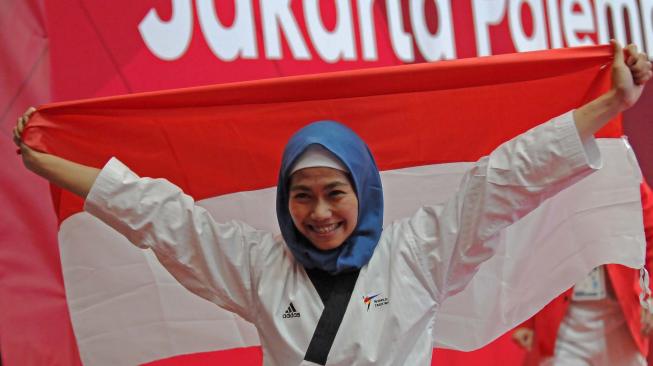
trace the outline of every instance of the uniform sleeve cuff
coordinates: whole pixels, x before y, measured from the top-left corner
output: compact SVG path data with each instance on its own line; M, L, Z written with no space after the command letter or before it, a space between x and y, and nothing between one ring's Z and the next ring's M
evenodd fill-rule
M120 179L124 171L129 169L116 158L112 157L104 166L97 177L86 198L84 205L84 210L95 216L98 211L102 211L106 201L119 183Z
M573 117L573 110L558 117L554 121L555 128L559 130L560 135L560 143L563 150L569 158L570 168L575 168L583 166L588 166L593 169L600 169L602 166L602 160L600 151L596 142L596 139L592 136L588 138L583 142L580 137Z
M128 182L138 179L138 176L134 173L125 165L113 156L103 167L90 190L84 203L84 210L102 221L113 228L118 228L122 226L119 218L116 217L114 206L120 202L112 204L114 198L124 185ZM140 242L134 244L142 248L148 247Z

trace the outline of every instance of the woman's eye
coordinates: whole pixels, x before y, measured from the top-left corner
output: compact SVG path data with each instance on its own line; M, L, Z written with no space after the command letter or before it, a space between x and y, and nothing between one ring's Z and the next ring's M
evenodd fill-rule
M338 197L344 195L345 193L344 191L336 190L334 191L332 191L328 194L332 197Z
M306 193L298 193L294 195L293 198L297 200L304 200L309 198L309 195Z

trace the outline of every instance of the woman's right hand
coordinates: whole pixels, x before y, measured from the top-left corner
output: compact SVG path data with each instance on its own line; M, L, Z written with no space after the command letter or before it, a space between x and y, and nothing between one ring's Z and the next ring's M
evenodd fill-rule
M19 149L17 152L22 154L26 149L30 149L22 142L22 135L25 127L30 118L37 109L33 107L29 107L22 116L18 118L17 123L13 130L13 140Z

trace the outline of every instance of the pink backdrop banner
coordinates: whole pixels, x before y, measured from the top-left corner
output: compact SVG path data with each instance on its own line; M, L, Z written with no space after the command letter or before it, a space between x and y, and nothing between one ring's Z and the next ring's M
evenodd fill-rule
M542 49L605 43L611 37L636 43L642 49L653 52L653 2L635 0L588 2L487 0L371 1L194 1L188 0L116 1L64 0L55 2L6 0L0 3L0 131L0 151L4 168L0 176L0 193L6 207L0 220L0 351L6 365L80 365L67 308L56 240L56 221L46 183L25 170L15 154L10 132L17 118L27 106L56 101L292 75L372 67ZM649 180L653 179L653 115L650 107L653 95L650 88L641 103L627 114L624 125ZM505 336L483 350L466 354L436 351L434 361L451 365L476 364L496 365L519 364L522 354ZM197 364L209 363L211 355L198 355Z

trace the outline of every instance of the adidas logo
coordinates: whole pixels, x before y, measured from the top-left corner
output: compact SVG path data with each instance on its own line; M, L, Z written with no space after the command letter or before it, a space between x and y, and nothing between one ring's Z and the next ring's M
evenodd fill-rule
M289 318L296 318L300 317L300 313L296 311L296 310L292 302L291 302L287 309L283 315L283 317L284 319Z

